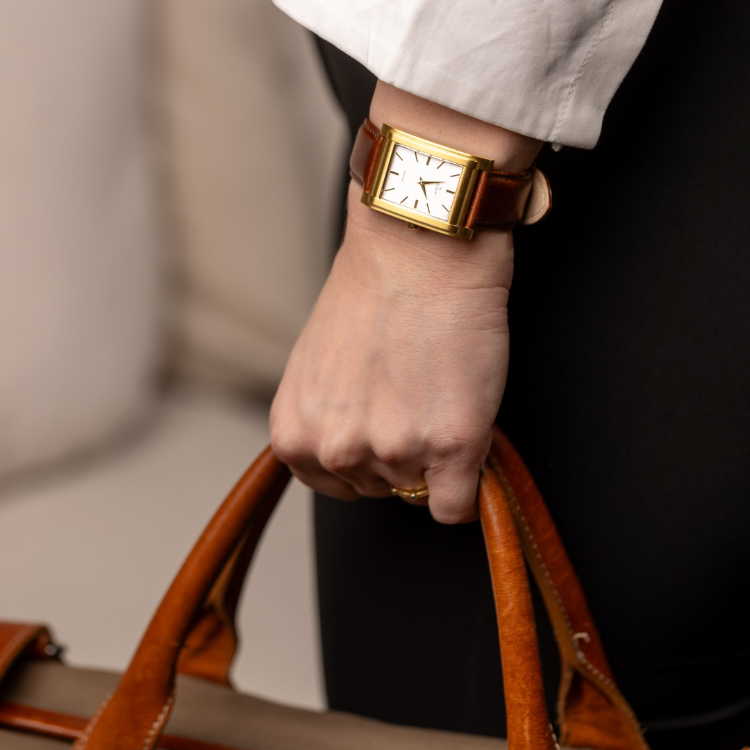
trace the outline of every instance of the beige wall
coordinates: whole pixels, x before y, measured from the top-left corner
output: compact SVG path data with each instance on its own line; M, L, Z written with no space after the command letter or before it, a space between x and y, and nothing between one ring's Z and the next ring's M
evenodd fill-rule
M159 354L161 310L160 242L150 154L143 116L146 85L144 48L145 4L137 0L19 0L3 3L0 27L0 422L0 478L96 446L138 423L152 407L152 385Z
M178 373L266 396L273 392L291 347L325 277L331 252L333 207L338 195L344 126L324 78L309 35L265 0L112 0L14 1L5 4L0 34L0 345L0 477L90 450L140 424L152 413L154 383L166 359Z
M339 196L344 126L322 73L310 35L265 0L162 0L160 22L160 92L158 108L173 224L173 258L178 273L176 320L179 369L266 393L273 392L292 345L324 280L331 254L334 205Z

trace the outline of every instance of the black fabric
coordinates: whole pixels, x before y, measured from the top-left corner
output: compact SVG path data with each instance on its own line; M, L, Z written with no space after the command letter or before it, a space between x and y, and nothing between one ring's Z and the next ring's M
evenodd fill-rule
M511 365L499 423L520 450L541 487L586 590L619 684L647 728L653 750L737 750L750 742L750 213L750 56L750 5L744 0L666 0L647 45L608 110L601 142L594 151L544 149L539 161L554 186L554 210L545 223L516 231L516 270L510 303ZM350 504L319 497L316 502L317 562L325 672L330 706L396 722L502 736L505 730L500 664L486 561L478 525L450 529L432 522L426 512L394 501L366 500ZM337 50L325 57L336 91L353 125L364 119L375 78ZM538 616L550 703L556 689L557 661L547 619Z

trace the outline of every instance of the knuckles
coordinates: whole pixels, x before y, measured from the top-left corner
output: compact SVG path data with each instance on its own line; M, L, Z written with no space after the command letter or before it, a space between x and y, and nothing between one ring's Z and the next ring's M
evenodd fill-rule
M272 430L271 437L271 447L274 454L280 461L290 466L294 466L310 458L311 452L301 435L296 434L290 431L276 430Z
M387 466L394 467L415 463L420 461L424 451L423 441L416 433L400 432L392 431L381 437L372 441L372 452L378 460Z
M325 469L334 474L342 474L354 472L366 465L370 454L366 441L346 433L339 433L319 438L316 454L319 462Z

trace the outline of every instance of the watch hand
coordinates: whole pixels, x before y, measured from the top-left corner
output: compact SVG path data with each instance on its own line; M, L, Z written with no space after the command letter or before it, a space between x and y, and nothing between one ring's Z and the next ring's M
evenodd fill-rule
M425 188L425 184L421 177L418 183L422 188L422 189L426 199L427 198L427 194Z
M446 181L440 180L442 181L428 181L420 180L420 184L438 184Z

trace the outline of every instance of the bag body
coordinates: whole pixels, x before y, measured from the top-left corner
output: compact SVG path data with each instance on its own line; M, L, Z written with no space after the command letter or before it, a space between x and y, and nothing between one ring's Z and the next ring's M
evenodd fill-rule
M542 499L522 460L498 430L480 482L479 505L497 611L508 723L508 740L404 727L337 712L316 712L287 707L234 691L228 678L237 643L234 619L242 586L260 536L291 475L267 448L237 484L208 525L161 602L125 674L66 667L45 626L0 623L0 747L34 750L74 746L74 750L267 750L487 750L554 750L559 747L547 715L526 561L539 586L557 638L563 668L557 709L561 745L597 750L649 750L635 716L615 684L585 597Z

